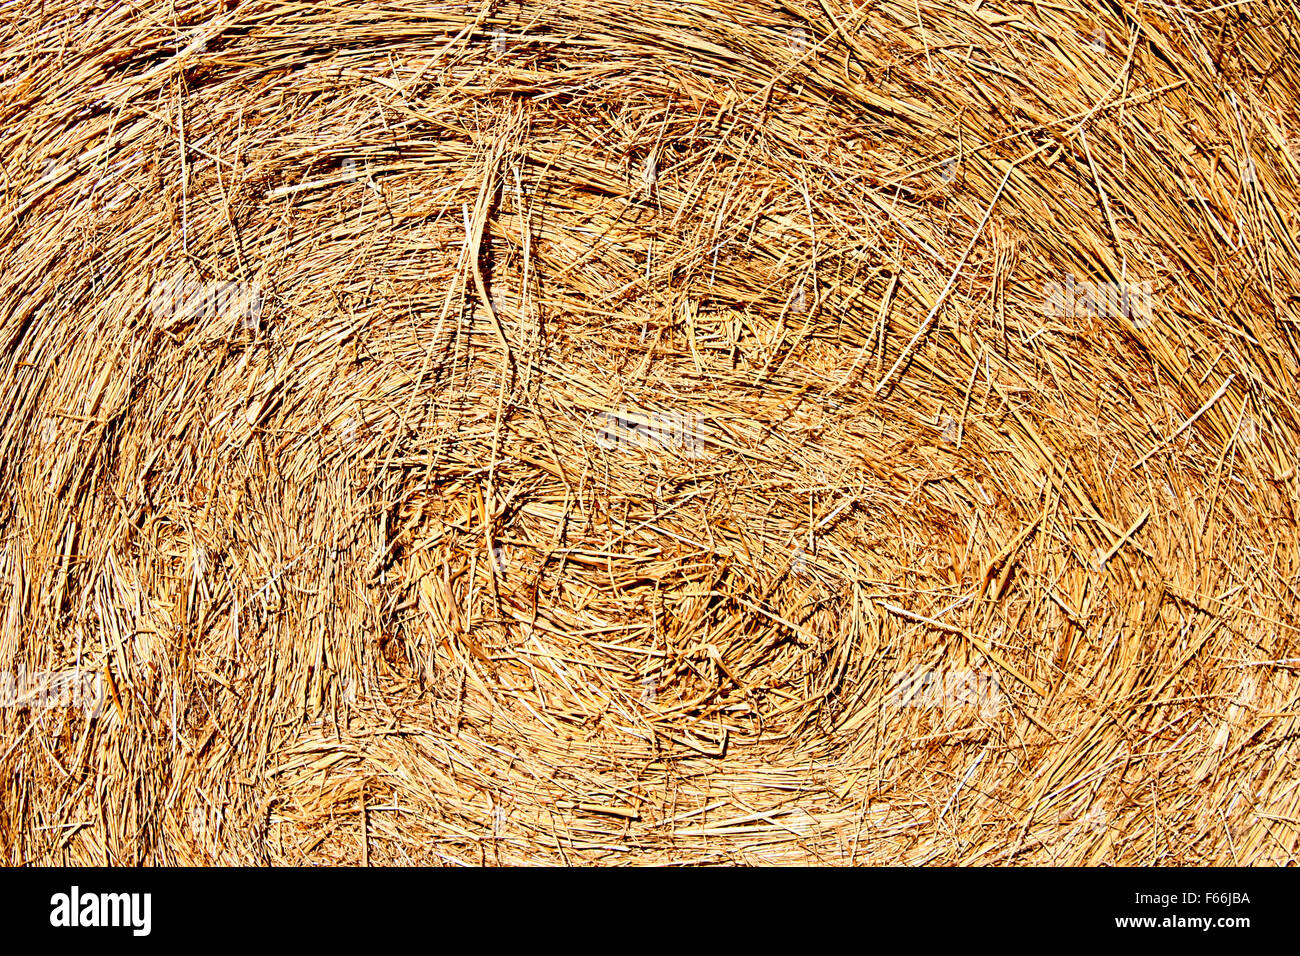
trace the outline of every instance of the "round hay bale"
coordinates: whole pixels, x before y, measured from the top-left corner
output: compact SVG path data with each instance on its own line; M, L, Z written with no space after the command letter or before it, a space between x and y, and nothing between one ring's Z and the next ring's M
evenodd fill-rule
M10 864L785 862L1011 864L1287 863L1295 859L1296 472L1300 63L1291 4L1040 8L1009 3L499 3L53 2L0 9L0 390L0 843Z

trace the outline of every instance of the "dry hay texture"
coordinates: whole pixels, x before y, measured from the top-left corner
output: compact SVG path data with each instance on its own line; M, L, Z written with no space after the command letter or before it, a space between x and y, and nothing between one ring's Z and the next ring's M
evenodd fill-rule
M562 863L1279 864L1295 862L1300 829L1296 500L1300 19L1291 0L1055 4L824 0L726 5L648 0L458 4L11 0L0 8L0 390L0 672L0 846L8 864ZM69 674L80 694L46 692Z

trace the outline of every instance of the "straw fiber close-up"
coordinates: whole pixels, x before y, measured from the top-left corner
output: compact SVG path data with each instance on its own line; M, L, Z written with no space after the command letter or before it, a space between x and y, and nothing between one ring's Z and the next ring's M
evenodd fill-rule
M0 844L7 865L582 864L1289 865L1300 842L1300 563L1295 442L1300 429L1300 12L1290 0L1231 3L850 0L292 3L281 0L8 0L0 8Z

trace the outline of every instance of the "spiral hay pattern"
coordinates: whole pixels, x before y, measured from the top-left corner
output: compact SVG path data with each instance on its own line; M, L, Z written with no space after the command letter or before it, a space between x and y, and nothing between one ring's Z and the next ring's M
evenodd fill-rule
M0 847L8 864L594 863L1284 864L1297 858L1297 494L1300 18L1290 0L1235 4L799 2L349 3L16 0L0 8L0 673Z

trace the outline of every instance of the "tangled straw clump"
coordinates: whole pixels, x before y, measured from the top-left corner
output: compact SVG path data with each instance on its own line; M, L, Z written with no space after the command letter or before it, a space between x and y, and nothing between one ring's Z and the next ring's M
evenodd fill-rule
M117 864L421 862L1293 863L1297 853L1297 379L1300 24L1293 4L907 3L892 0L675 4L650 0L541 3L17 2L0 6L0 389L0 840L7 862Z

